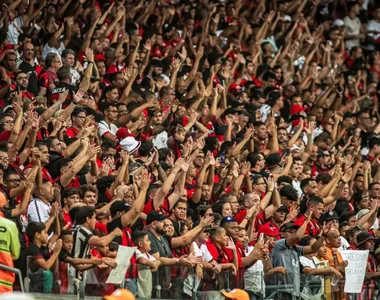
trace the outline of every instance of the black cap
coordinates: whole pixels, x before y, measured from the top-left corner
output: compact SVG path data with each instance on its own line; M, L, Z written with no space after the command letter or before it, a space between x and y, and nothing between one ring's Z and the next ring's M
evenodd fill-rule
M152 211L148 213L146 223L148 225L155 221L162 221L166 219L168 217L165 215L161 214L156 211Z
M322 215L322 220L326 222L334 220L340 220L339 216L338 215L335 211L329 211L331 212L327 212Z
M266 158L266 164L268 168L270 168L279 165L279 164L281 161L281 155L278 153L270 153Z
M292 229L297 229L300 227L296 225L295 226L294 222L289 222L284 224L283 224L280 229L280 232L282 232Z
M358 234L356 240L357 238L357 246L358 246L370 240L376 240L376 238L372 235L367 232L362 232Z
M130 206L126 203L124 201L118 200L120 201L116 201L111 205L110 210L110 212L112 217L116 215L117 212L122 211L128 211L130 208Z

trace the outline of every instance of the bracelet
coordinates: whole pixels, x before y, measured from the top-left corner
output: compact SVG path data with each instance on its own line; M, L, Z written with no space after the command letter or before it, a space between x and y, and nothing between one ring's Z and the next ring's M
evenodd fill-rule
M249 219L251 218L246 216L242 219L250 220Z
M93 61L89 61L87 62L88 64L95 63Z

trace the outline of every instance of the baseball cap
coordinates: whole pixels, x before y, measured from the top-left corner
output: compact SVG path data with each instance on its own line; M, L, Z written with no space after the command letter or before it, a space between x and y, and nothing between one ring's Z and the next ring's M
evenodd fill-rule
M262 232L263 233L265 237L266 236L276 237L280 235L280 231L279 231L278 227L275 226L269 222L260 227L260 228L258 232L259 236Z
M296 115L303 111L306 111L308 108L301 106L303 105L295 104L297 105L292 105L290 110L290 114L292 115Z
M135 151L140 147L141 143L141 142L136 140L134 137L130 136L127 137L120 141L120 146L124 149L128 151L129 153L133 153Z
M300 227L296 225L295 226L294 222L289 222L284 224L283 224L280 229L280 232L282 232L292 229L297 229Z
M333 26L340 27L345 25L344 21L340 19L336 19L333 23Z
M224 297L229 299L244 300L248 300L250 299L248 294L246 291L239 289L233 289L233 290L229 292L223 291L221 291L221 293Z
M370 240L376 240L376 238L372 235L367 232L362 232L357 235L357 246L358 246Z
M326 222L329 221L336 220L340 220L340 219L338 215L335 211L329 211L331 212L327 212L322 215L322 220Z
M115 216L117 212L122 211L127 211L131 208L130 207L128 204L121 200L117 201L116 201L111 205L110 210L111 216Z
M146 223L148 225L155 221L162 221L166 219L168 217L165 215L161 214L156 211L152 211L148 213Z
M116 289L112 294L108 296L104 296L104 299L107 300L134 300L136 299L134 295L129 290L123 289Z

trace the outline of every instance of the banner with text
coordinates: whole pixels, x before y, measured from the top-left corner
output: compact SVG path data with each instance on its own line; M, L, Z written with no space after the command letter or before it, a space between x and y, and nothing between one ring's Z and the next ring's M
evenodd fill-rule
M348 264L345 270L345 281L344 292L349 293L361 293L363 283L367 267L367 262L369 251L367 250L364 251L360 250L346 250L340 252L344 260L348 261Z

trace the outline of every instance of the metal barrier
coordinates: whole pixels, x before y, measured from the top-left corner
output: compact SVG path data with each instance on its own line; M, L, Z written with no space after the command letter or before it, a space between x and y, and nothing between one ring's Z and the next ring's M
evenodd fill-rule
M21 291L23 292L25 291L24 286L22 275L20 270L16 268L12 268L8 266L1 264L0 265L0 269L17 274L18 278L19 278Z
M302 275L299 277L288 270L285 277L281 273L277 273L270 277L261 271L255 271L247 272L243 275L244 283L238 281L230 269L217 274L203 269L203 278L198 278L194 269L178 266L161 266L157 272L151 272L149 268L139 265L131 265L126 274L132 275L132 271L141 278L128 279L120 286L107 285L102 278L97 285L79 279L75 279L76 295L72 294L73 298L81 299L91 297L98 297L110 292L115 288L127 288L135 293L137 299L170 299L219 300L225 299L220 294L221 289L227 291L236 287L243 287L249 294L251 300L293 300L297 299L357 300L379 300L378 291L373 281L369 284L365 284L361 294L350 294L344 293L344 279L334 286L331 285L331 276ZM0 268L17 274L20 279L22 292L25 290L20 270L0 265ZM57 297L66 297L68 294L62 294Z

